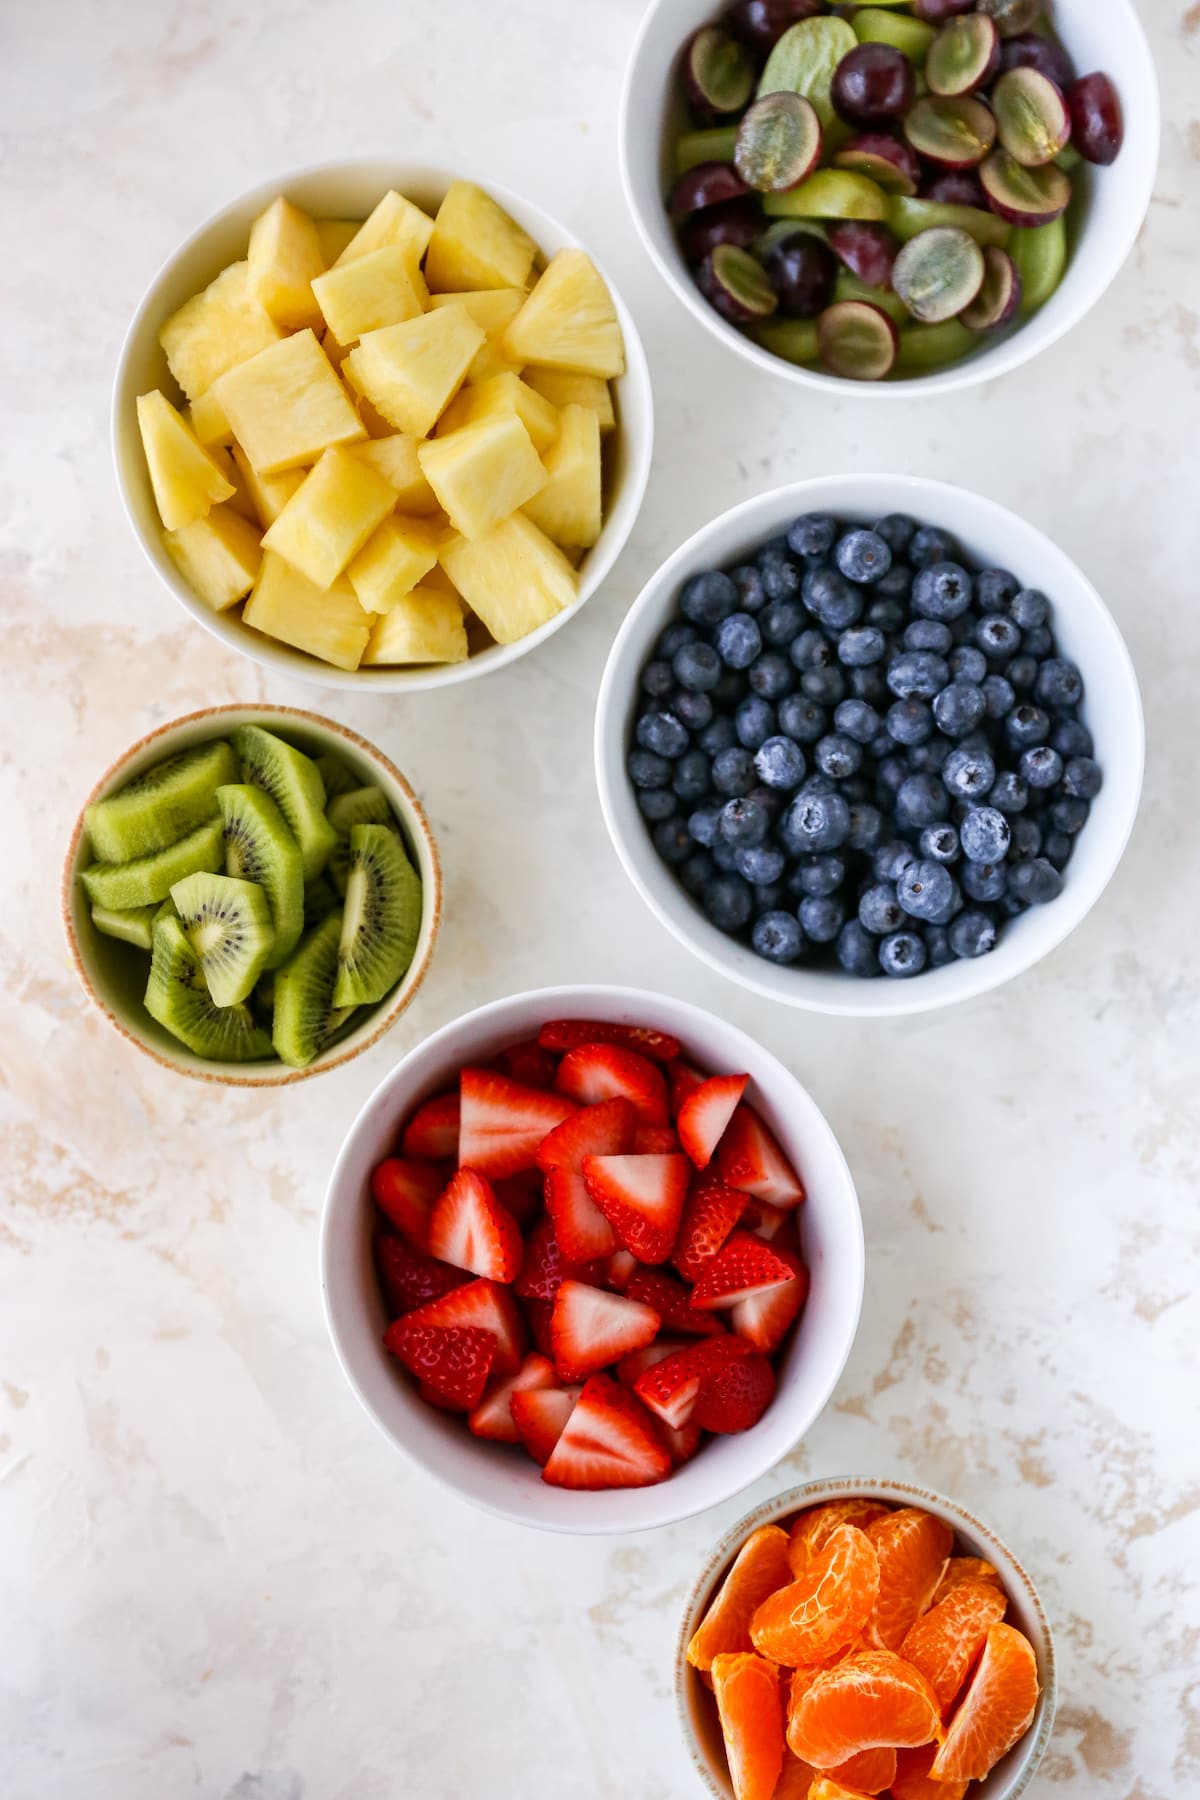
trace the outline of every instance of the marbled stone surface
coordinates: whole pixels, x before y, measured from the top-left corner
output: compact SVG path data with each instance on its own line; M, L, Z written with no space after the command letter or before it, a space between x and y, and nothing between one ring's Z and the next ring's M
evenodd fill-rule
M668 1674L678 1610L699 1559L751 1501L809 1473L893 1472L955 1494L990 1519L1035 1572L1058 1629L1063 1705L1034 1800L1171 1800L1200 1793L1200 1419L1197 1412L1200 957L1196 928L1197 443L1200 6L1142 0L1166 91L1163 166L1145 233L1116 286L1070 339L1013 377L932 408L794 396L735 361L681 312L643 255L619 194L614 133L621 73L642 0L400 2L54 0L5 11L0 76L6 275L0 294L0 629L4 1036L0 1040L0 1789L8 1800L451 1800L667 1800L693 1791L677 1741ZM1120 875L1084 927L1040 969L975 1006L903 1027L828 1021L773 1010L708 973L653 923L618 868L593 798L589 716L607 645L644 576L682 537L732 501L788 479L840 467L914 470L986 489L1056 535L1105 592L1129 639L1148 703L1149 759L1144 811ZM750 1494L682 1527L625 1542L543 1538L474 1514L389 1451L365 1422L332 1361L319 1311L315 1241L324 1180L349 1121L377 1080L420 1034L497 993L578 978L658 986L721 1010L769 1042L809 1084L840 1134L859 1182L870 1254L863 1329L834 1401L805 1444ZM126 319L158 263L207 211L277 168L377 149L456 165L520 188L578 229L619 273L653 362L660 424L652 491L628 551L604 592L544 650L496 679L398 703L271 681L189 622L145 567L118 505L107 445L109 384ZM56 908L59 862L80 799L105 764L143 730L199 704L263 697L322 708L378 741L414 778L441 839L450 896L439 958L417 1005L385 1043L316 1087L258 1098L176 1080L115 1038L75 984Z

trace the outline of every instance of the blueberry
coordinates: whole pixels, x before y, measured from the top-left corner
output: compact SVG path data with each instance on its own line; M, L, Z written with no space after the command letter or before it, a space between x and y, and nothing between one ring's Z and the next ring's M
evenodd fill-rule
M698 732L708 727L714 716L714 709L710 694L704 693L695 693L679 690L670 698L670 709L691 732Z
M1076 718L1060 718L1053 723L1050 739L1051 745L1066 759L1080 757L1091 758L1095 750L1091 731Z
M806 615L803 607L796 599L773 601L764 609L759 620L762 637L766 643L777 648L789 645L805 629Z
M749 751L739 746L722 751L714 757L712 767L712 783L717 792L727 797L741 797L747 795L755 784L756 773L754 759Z
M796 675L789 661L778 651L767 651L762 653L750 667L748 677L750 687L754 693L770 701L775 701L782 698L792 691L796 684Z
M863 929L877 936L888 934L900 928L904 918L904 911L898 898L896 886L891 883L879 883L867 887L860 896L858 910L858 920Z
M634 787L643 789L660 788L670 784L673 768L672 763L665 758L651 751L636 749L628 753L627 766L630 779Z
M705 847L711 847L715 842L719 833L721 815L723 809L720 803L710 804L692 811L687 821L689 833L695 842Z
M746 670L760 653L762 646L761 632L753 615L735 612L722 620L714 632L715 648L722 662L730 669Z
M796 962L804 948L803 932L796 916L790 912L778 910L761 914L753 926L751 938L752 947L759 956L773 963L784 965Z
M1041 852L1050 863L1061 872L1071 856L1074 846L1074 839L1067 834L1057 831L1053 831L1046 835Z
M838 660L845 666L851 668L865 668L880 661L886 655L886 641L883 633L877 626L861 625L844 630L838 639L837 652Z
M706 849L695 850L678 866L677 873L680 883L688 893L697 898L717 873L717 866L713 857Z
M652 835L655 847L662 859L670 864L678 864L691 854L694 846L686 825L682 819L670 818L655 825Z
M1023 779L1013 771L1005 770L998 774L986 797L990 805L1007 814L1015 814L1023 812L1028 803L1028 789Z
M854 697L841 702L835 710L834 724L838 732L852 739L859 745L868 746L880 730L881 721L874 708L864 701Z
M893 978L906 978L919 974L926 965L927 957L927 948L922 938L912 931L898 931L884 938L879 947L879 961L884 974Z
M903 556L907 551L917 529L915 521L903 514L889 514L874 523L873 530L887 545L894 556Z
M988 614L981 618L975 628L974 635L975 644L990 661L1002 663L1016 656L1021 646L1021 632L1011 618L1004 614Z
M938 726L944 735L956 739L965 737L977 727L986 714L986 705L981 687L964 680L956 680L941 690L933 699L933 715Z
M1026 702L1014 708L1005 721L1005 736L1014 749L1023 750L1045 743L1049 735L1050 723L1048 716L1042 709Z
M933 620L945 622L954 619L967 612L972 601L972 578L961 565L954 561L942 560L921 568L914 580L912 588L912 605L914 613Z
M738 609L755 615L763 609L767 599L760 570L751 565L742 565L732 570L729 575L736 589Z
M1055 787L1063 779L1064 763L1058 752L1044 744L1024 751L1019 760L1019 772L1030 788L1043 790Z
M845 842L849 831L849 809L844 799L838 794L807 793L798 795L791 803L783 819L781 829L784 845L795 854L836 850Z
M691 692L706 693L715 687L720 678L722 667L721 659L711 645L702 641L683 646L676 654L672 663L673 670L681 688Z
M813 700L803 695L789 695L781 702L778 711L778 720L781 731L799 743L814 743L823 735L827 727L827 715L824 709Z
M817 628L809 627L800 632L792 641L789 653L793 665L803 672L814 669L823 669L831 667L835 660L835 647L825 633Z
M836 544L834 558L838 568L849 581L860 584L871 584L883 577L891 566L892 552L884 538L872 530L857 528L844 533Z
M641 674L640 683L642 691L652 699L662 699L673 690L675 682L674 672L670 663L659 660L653 660L646 665Z
M882 662L867 668L850 669L848 683L850 696L865 701L873 707L885 706L890 698L886 683L885 667Z
M769 602L792 602L800 594L802 574L800 569L788 556L769 560L764 559L761 565L761 576L764 592Z
M835 894L844 882L846 874L845 862L840 856L828 854L819 854L804 857L796 866L789 881L789 889L805 896L825 898Z
M736 871L755 886L777 883L785 870L785 857L781 851L767 846L756 845L738 848L736 860Z
M1089 815L1090 807L1087 801L1079 797L1067 796L1055 801L1050 810L1050 819L1055 831L1074 836L1081 830Z
M949 811L949 800L941 781L932 774L917 773L908 776L902 784L896 796L896 820L902 829L920 829L945 819Z
M1021 590L1012 597L1009 607L1010 614L1022 631L1034 630L1045 626L1049 617L1049 602L1046 595L1039 590L1026 588Z
M737 588L729 576L722 571L707 571L692 577L683 587L680 598L680 608L686 618L696 625L709 629L716 627L736 610L737 602Z
M711 761L700 749L691 749L675 765L673 787L680 800L690 805L704 798L710 790L711 780Z
M886 718L886 727L890 736L896 743L907 746L923 743L932 735L935 728L932 710L925 702L915 698L896 701L889 709Z
M1102 771L1097 763L1088 755L1072 756L1066 763L1062 780L1064 792L1072 797L1090 801L1100 792L1103 781Z
M1066 658L1049 658L1040 666L1035 685L1035 696L1041 705L1055 712L1068 711L1078 706L1083 696L1083 681L1077 666Z
M712 694L715 705L722 711L731 711L745 697L749 690L749 685L744 673L726 668Z
M1006 609L1019 591L1020 585L1015 576L1005 570L992 568L981 571L976 578L976 596L979 609L985 613L999 613Z
M775 735L764 740L760 745L755 756L755 767L759 778L767 787L785 792L796 789L805 777L807 765L804 753L791 737Z
M905 618L905 607L902 601L906 596L884 595L882 591L892 579L897 571L893 570L878 587L864 618L864 623L877 628L886 633L894 633L903 625Z
M845 909L839 901L828 897L811 896L804 899L797 910L800 924L806 936L814 942L824 944L835 940L845 921Z
M1011 854L1014 859L1035 857L1042 848L1043 834L1040 826L1035 819L1027 815L1017 815L1011 822Z
M759 780L751 790L751 796L765 808L773 820L786 804L786 795Z
M955 540L946 532L937 528L925 526L917 530L912 538L908 551L908 561L919 570L951 558L958 552Z
M884 820L882 812L876 807L863 800L850 802L850 825L846 844L852 849L869 853L878 845L883 836Z
M931 700L949 681L949 668L944 658L930 651L910 651L897 656L890 664L887 677L889 689L900 699L917 698Z
M1005 894L1007 887L1007 866L1004 862L990 863L965 862L961 867L959 877L963 888L969 898L977 902L995 902Z
M713 719L712 723L701 731L699 740L700 746L709 756L715 756L722 751L733 747L737 742L736 729L732 719L727 716L720 716Z
M982 685L988 677L988 665L983 653L969 643L955 646L948 659L952 677L956 680Z
M677 805L676 795L669 789L658 788L637 791L636 798L639 810L647 821L655 823L670 819L676 811Z
M806 777L798 791L801 795L829 795L839 792L839 784L822 771L814 769Z
M670 663L678 650L688 643L697 641L699 634L693 625L677 620L665 628L657 643L657 656Z
M810 570L804 575L803 592L804 602L811 614L830 631L839 632L856 623L863 611L863 597L859 589L836 570L824 565Z
M966 800L980 800L989 795L996 781L996 768L994 760L988 752L965 749L960 745L949 752L942 770L942 777L948 792L956 798Z
M1022 638L1022 652L1040 661L1048 657L1054 647L1054 639L1048 627L1042 626L1024 632Z
M1008 877L1009 891L1017 898L1031 905L1045 904L1055 899L1062 891L1063 883L1062 874L1043 856L1015 863L1010 869Z
M736 873L722 873L711 881L700 897L703 909L713 925L724 932L736 932L746 925L753 912L753 894L750 885Z
M927 827L921 832L919 843L920 857L950 866L958 860L961 853L958 833L953 825L945 823Z
M636 729L636 736L639 746L660 756L673 760L681 756L688 747L689 738L686 728L673 714L659 711L645 714L639 719Z
M1002 675L990 674L981 683L987 717L994 720L1003 719L1016 703L1015 691L1010 681Z
M877 765L895 754L897 748L885 725L871 740L867 747L871 756L875 761Z
M837 937L835 951L838 963L846 973L865 978L878 976L880 972L875 938L865 931L857 920L849 920L842 928Z
M898 840L892 840L881 845L872 855L871 866L877 882L896 884L905 870L915 859L914 853L908 845Z
M1002 862L1012 840L1011 826L1005 815L993 805L970 810L960 824L959 833L964 855L970 862L989 864Z
M782 881L752 884L754 906L756 914L773 911L786 904L786 892Z
M948 739L936 735L922 745L910 747L907 753L908 768L910 773L940 774L954 747Z
M834 542L837 534L837 522L831 515L815 513L797 518L787 532L787 544L796 555L807 557L818 557L827 554Z
M903 635L903 647L908 650L928 650L947 657L953 648L953 639L949 627L935 619L917 618L908 623Z
M770 817L765 808L751 796L730 799L722 810L720 822L720 836L736 849L759 846L764 842L770 828Z
M801 678L801 688L805 696L823 705L834 706L844 698L846 693L845 677L839 669L831 667L805 671Z
M862 765L862 746L846 735L834 732L821 739L815 747L814 759L818 768L836 781L843 781L854 775Z
M929 967L935 969L948 966L956 960L950 941L948 929L944 926L926 924L923 929Z
M880 759L876 769L877 789L884 795L889 796L892 804L909 773L907 762L899 754Z
M995 946L997 935L995 923L986 913L975 909L966 909L949 926L949 942L956 956L963 959L975 959L990 952Z
M955 897L955 884L947 869L940 863L924 858L916 860L905 869L897 886L897 897L903 910L913 917L934 922L945 922Z
M776 731L777 722L774 708L761 696L751 695L740 703L735 714L735 726L739 741L747 750L756 751L764 741Z
M1020 693L1027 692L1032 689L1037 678L1038 666L1036 659L1028 655L1022 654L1012 658L1005 668L1004 673L1013 689Z

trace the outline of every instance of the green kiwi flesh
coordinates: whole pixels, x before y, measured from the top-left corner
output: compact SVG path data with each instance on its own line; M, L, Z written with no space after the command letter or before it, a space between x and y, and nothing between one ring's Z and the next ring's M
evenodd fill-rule
M217 872L224 864L224 837L222 823L219 816L199 826L188 835L160 850L124 863L96 863L81 872L82 882L92 904L108 911L124 911L156 904L165 899L177 882L196 872Z
M268 900L274 932L274 944L264 967L271 969L283 963L295 948L305 924L303 863L299 847L278 806L267 792L249 784L228 784L218 789L216 798L224 826L226 875L261 886Z
M327 873L304 885L304 929L319 923L331 913L341 911L341 901Z
M395 821L385 794L377 786L363 786L334 797L327 809L327 817L338 835L338 841L331 854L326 873L340 896L345 895L350 863L350 831L355 824L376 823L395 827Z
M155 925L151 967L144 1003L151 1016L196 1055L208 1060L244 1063L271 1059L272 1049L270 1035L255 1023L247 1006L220 1007L213 1002L197 957L179 920L163 916Z
M331 913L307 934L286 964L274 976L274 1007L272 1039L278 1057L292 1067L305 1067L317 1057L349 1015L347 1011L333 1008L333 994L338 975L338 953L342 927L341 913Z
M336 833L324 815L326 796L321 773L312 759L279 737L256 725L241 726L233 733L233 743L242 764L242 780L266 791L277 805L299 845L306 882L322 872L336 841Z
M127 943L148 952L152 946L152 932L156 909L153 904L125 911L114 911L98 906L93 907L91 913L92 924L102 934Z
M171 895L214 1002L224 1008L236 1006L248 996L264 968L275 941L267 893L256 884L221 874L197 873L174 885Z
M216 740L166 759L139 774L117 792L88 807L85 816L86 829L96 858L103 863L125 863L154 854L181 839L217 813L216 792L221 784L236 779L237 767L233 749L226 740Z
M338 956L338 972L332 1003L337 1008L380 1001L403 976L412 961L421 924L423 901L422 883L406 857L398 834L384 824L355 824L350 831L351 856Z
M349 792L357 786L358 782L353 772L337 757L329 753L323 753L314 759L317 768L321 775L327 799Z

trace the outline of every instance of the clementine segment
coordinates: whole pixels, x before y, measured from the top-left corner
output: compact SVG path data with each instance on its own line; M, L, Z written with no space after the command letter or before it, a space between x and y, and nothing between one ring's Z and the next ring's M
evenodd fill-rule
M735 1800L771 1800L783 1763L784 1737L778 1673L772 1665L752 1653L720 1653L713 1659L712 1672L715 1695Z
M796 1757L785 1747L782 1770L771 1800L808 1800L815 1773L810 1766Z
M955 1699L984 1644L990 1627L1003 1619L1008 1604L1004 1593L987 1582L960 1584L922 1616L907 1633L901 1646L901 1655L925 1675L936 1694L944 1715Z
M916 1749L897 1752L897 1771L890 1788L891 1800L965 1800L969 1784L964 1781L934 1781L929 1772L938 1749L936 1743Z
M686 1650L689 1663L703 1672L710 1669L716 1654L751 1651L750 1621L765 1598L790 1581L791 1573L787 1556L788 1534L779 1527L771 1525L759 1528L746 1540Z
M836 1526L821 1550L810 1558L801 1577L763 1600L751 1622L751 1637L757 1651L774 1661L792 1668L829 1658L861 1634L875 1607L879 1591L879 1567L875 1551L864 1533L851 1525Z
M956 1587L964 1584L985 1582L1002 1590L1002 1583L999 1573L991 1563L981 1558L963 1556L950 1558L946 1565L941 1581L933 1595L931 1605L937 1605Z
M859 1752L828 1772L830 1779L868 1795L879 1795L889 1788L895 1776L897 1767L897 1752L889 1746L873 1748Z
M879 1747L915 1747L941 1736L940 1712L934 1692L919 1671L890 1651L859 1651L819 1674L801 1693L792 1693L786 1739L794 1754L825 1772L863 1751Z
M866 1533L876 1552L879 1565L879 1600L865 1634L870 1642L880 1649L898 1650L909 1629L923 1613L939 1583L953 1543L953 1532L942 1520L914 1508L902 1508L867 1526Z
M849 1524L865 1531L867 1526L888 1514L888 1508L882 1503L865 1497L850 1496L808 1509L796 1518L790 1530L789 1560L794 1576L799 1577L811 1555L821 1548L838 1525Z
M930 1770L936 1781L983 1779L998 1761L1019 1740L1031 1724L1037 1704L1039 1687L1035 1654L1028 1640L1013 1627L999 1622L989 1628L981 1660Z
M837 1780L827 1776L819 1776L813 1783L809 1790L808 1800L872 1800L864 1790L848 1787Z

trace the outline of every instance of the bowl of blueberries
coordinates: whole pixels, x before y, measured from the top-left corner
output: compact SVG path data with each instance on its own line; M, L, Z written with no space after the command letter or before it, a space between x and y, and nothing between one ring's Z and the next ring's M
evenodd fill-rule
M667 560L631 607L610 653L598 700L595 740L598 785L607 828L628 875L661 922L712 967L745 987L786 1003L830 1014L873 1016L922 1012L981 995L1028 969L1061 942L1094 906L1117 866L1134 824L1142 783L1145 732L1135 671L1115 622L1087 577L1047 536L994 501L944 483L902 475L847 475L806 480L747 501L705 526Z

